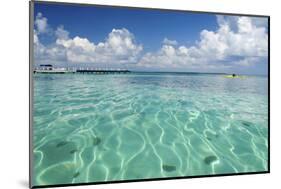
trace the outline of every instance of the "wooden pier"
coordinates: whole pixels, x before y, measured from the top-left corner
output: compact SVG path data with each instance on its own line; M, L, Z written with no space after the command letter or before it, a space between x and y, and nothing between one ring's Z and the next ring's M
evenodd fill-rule
M75 71L77 72L76 73L91 74L125 74L131 72L128 70L96 70L88 69L90 70L84 69L79 69Z
M72 73L92 74L125 74L130 72L130 71L126 69L114 68L86 68L82 67L78 68L68 68L54 67L50 64L43 64L39 67L35 68L33 72L36 73L44 73L48 74L49 73L57 74Z

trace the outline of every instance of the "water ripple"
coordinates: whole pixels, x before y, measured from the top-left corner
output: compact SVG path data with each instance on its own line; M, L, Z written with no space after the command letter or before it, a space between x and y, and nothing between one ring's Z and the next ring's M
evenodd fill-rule
M243 80L229 80L217 75L141 75L136 74L120 75L36 75L34 90L33 157L34 165L33 169L34 175L33 184L38 185L76 183L181 176L185 176L262 171L267 170L268 144L267 79L262 77L254 77Z

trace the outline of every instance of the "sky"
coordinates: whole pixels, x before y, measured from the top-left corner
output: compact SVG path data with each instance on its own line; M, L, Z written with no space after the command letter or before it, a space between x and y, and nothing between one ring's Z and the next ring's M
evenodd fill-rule
M36 66L43 64L51 64L61 67L82 67L105 68L124 68L139 71L168 71L191 72L216 72L266 75L268 67L268 25L267 18L261 17L253 17L231 16L201 13L146 9L132 9L120 7L83 6L66 4L48 4L35 2L34 15L34 61Z

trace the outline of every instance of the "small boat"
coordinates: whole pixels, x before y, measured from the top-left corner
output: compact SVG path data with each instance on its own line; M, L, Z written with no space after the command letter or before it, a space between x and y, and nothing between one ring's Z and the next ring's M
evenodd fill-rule
M233 79L245 79L246 77L245 76L241 76L235 75L236 76L230 75L226 75L223 77Z

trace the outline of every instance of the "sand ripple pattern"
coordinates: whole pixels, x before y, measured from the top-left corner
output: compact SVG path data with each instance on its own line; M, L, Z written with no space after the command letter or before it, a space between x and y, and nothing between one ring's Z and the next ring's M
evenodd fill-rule
M107 181L201 175L246 172L266 171L268 167L268 108L267 77L250 77L246 79L228 79L218 75L140 74L114 75L85 75L81 74L53 75L44 75L36 74L34 78L33 158L34 162L33 170L34 176L33 185L43 185Z

